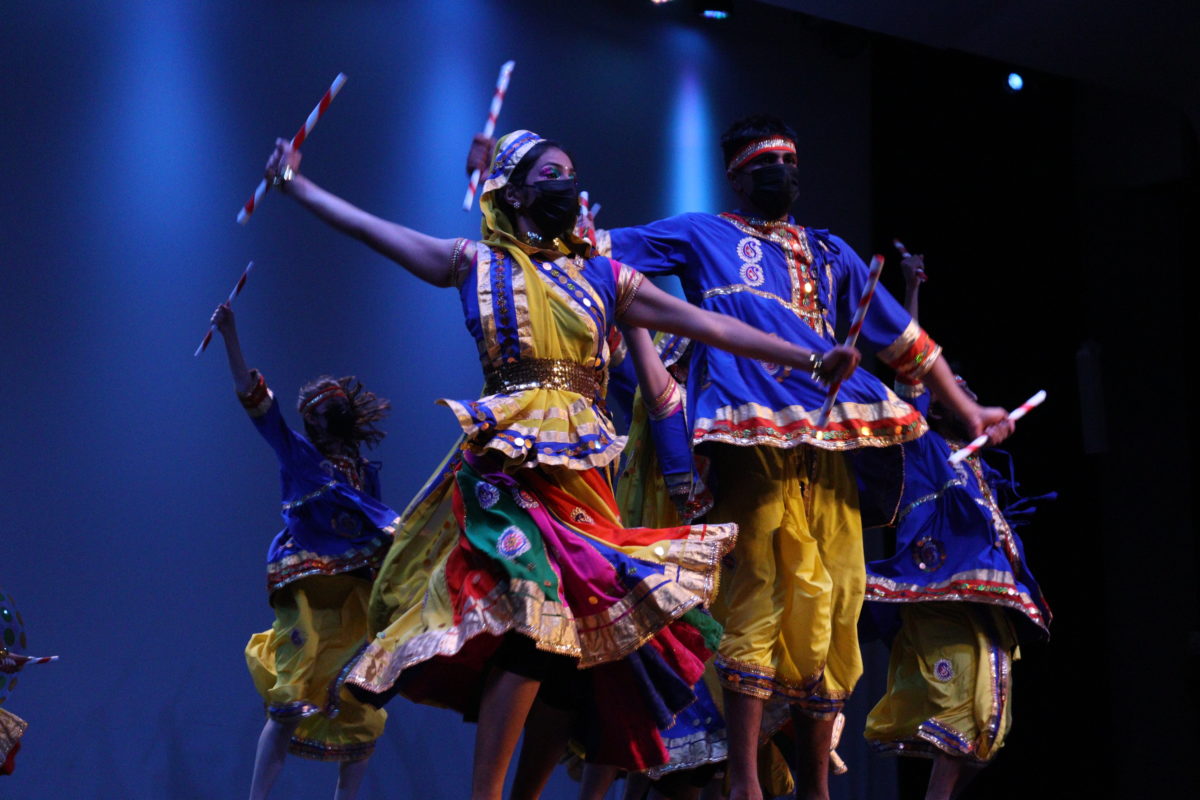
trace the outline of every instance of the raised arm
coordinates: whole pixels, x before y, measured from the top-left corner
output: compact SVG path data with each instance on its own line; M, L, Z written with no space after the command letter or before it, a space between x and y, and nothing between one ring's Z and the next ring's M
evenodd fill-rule
M804 370L812 370L822 381L843 380L853 373L860 360L860 353L852 347L836 346L822 353L818 353L764 332L735 318L695 307L661 290L648 280L642 280L636 294L623 313L622 320L629 324L680 334L741 356L769 361Z
M238 336L234 315L228 302L219 306L213 313L211 320L222 336L235 388L239 395L245 395L250 392L254 385L254 378L246 364Z
M451 286L453 272L452 261L466 261L474 257L474 243L456 247L461 240L436 238L374 216L320 187L298 172L302 153L293 149L289 141L277 139L276 146L267 163L266 176L279 190L295 199L320 219L341 232L361 241L398 264L420 279L439 287Z
M918 320L918 296L921 285L927 279L925 274L922 255L911 255L902 259L901 266L905 283L904 306L914 320Z

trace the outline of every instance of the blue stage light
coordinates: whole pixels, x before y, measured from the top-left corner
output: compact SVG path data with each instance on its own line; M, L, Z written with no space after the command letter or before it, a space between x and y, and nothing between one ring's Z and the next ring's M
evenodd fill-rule
M722 20L726 19L730 16L733 9L733 0L692 0L692 5L693 11L703 18L713 20Z
M1008 86L1012 91L1017 92L1022 90L1024 86L1024 80L1020 74L1013 72L1008 75L1007 82Z

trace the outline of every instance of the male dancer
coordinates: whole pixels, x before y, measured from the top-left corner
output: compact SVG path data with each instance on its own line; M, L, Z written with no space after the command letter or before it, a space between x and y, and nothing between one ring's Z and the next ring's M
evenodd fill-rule
M731 800L761 800L755 757L766 700L789 703L796 724L801 798L828 798L829 753L834 721L862 672L856 629L863 598L865 575L857 491L844 453L859 448L892 446L918 437L928 429L922 416L862 369L845 381L826 426L816 425L826 388L810 373L729 355L698 344L690 367L687 397L694 444L711 458L715 504L708 519L739 523L739 541L726 565L713 613L725 627L716 662L722 681L729 732ZM803 346L828 350L838 319L847 319L867 282L868 268L839 237L797 225L788 212L800 191L796 133L777 117L755 116L736 121L721 137L726 175L742 210L720 215L689 213L641 226L598 232L601 250L647 274L677 274L691 303L730 315ZM921 381L975 436L1006 417L1004 409L981 406L958 387L936 344L886 291L879 288L866 318L860 338L906 382ZM476 166L491 152L488 141L478 136L468 166Z

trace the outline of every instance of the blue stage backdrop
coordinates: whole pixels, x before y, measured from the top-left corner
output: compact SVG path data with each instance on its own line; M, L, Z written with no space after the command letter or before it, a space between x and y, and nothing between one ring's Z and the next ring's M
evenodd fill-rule
M754 110L781 114L797 125L808 186L797 213L866 247L869 205L870 50L832 50L787 12L753 5L726 25L702 24L674 4L656 8L643 0L453 0L286 2L115 0L102 4L39 0L5 4L0 46L4 111L0 114L2 313L5 519L0 537L0 587L15 596L25 616L30 652L63 656L58 664L28 668L6 706L31 722L14 776L0 779L3 798L228 798L246 792L262 711L241 656L247 636L271 624L262 568L266 545L279 526L277 466L234 398L220 342L193 359L210 314L251 258L257 266L235 307L247 355L266 375L294 421L292 398L301 381L321 373L354 374L395 404L381 448L385 500L402 508L456 438L456 423L435 398L475 396L482 378L453 293L429 288L371 251L326 229L284 197L269 195L245 228L234 215L256 185L275 137L290 137L339 70L350 79L304 148L304 171L324 186L387 218L445 237L478 233L478 212L463 214L464 158L472 134L481 127L501 61L518 63L499 128L528 127L566 142L605 225L629 224L686 210L718 210L727 200L715 137L729 120ZM456 798L466 795L473 730L451 713L397 700L362 796ZM336 769L292 758L277 785L277 797L316 798L331 795ZM846 754L857 769L837 791L870 797L871 781L887 783L889 766L863 767L858 736L847 736ZM569 798L576 788L560 774L546 796Z

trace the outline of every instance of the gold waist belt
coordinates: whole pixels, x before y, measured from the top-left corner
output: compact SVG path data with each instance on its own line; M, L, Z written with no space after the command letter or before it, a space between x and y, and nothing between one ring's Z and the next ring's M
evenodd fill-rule
M567 360L530 358L511 363L505 363L485 375L485 394L511 393L539 388L574 392L593 400L600 399L602 388L599 377L602 373L596 369L577 362Z

